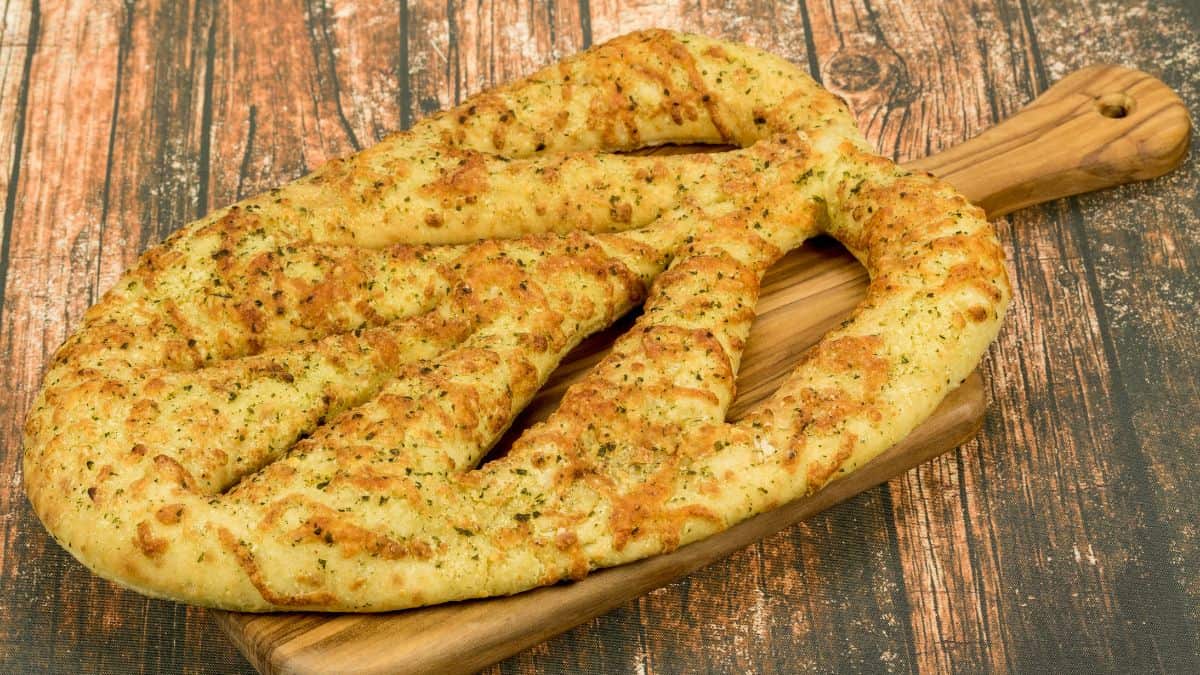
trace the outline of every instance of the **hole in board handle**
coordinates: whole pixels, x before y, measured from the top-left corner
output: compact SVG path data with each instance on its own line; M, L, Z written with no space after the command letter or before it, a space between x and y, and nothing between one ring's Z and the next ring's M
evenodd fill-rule
M1131 97L1123 93L1112 93L1097 97L1095 102L1097 111L1103 116L1114 119L1126 118L1134 109L1135 102Z

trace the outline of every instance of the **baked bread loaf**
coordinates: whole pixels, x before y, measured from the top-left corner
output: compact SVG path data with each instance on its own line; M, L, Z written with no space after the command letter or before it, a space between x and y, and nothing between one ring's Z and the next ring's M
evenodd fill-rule
M673 549L819 488L869 460L910 432L970 372L997 331L1010 294L1000 246L981 211L933 176L910 174L870 152L843 104L791 64L752 48L697 36L649 30L621 37L514 83L485 93L293 183L217 211L150 249L88 313L54 358L25 427L25 485L38 516L63 546L97 574L149 595L233 610L381 611L521 591ZM872 277L867 297L847 321L820 340L773 398L734 424L725 419L763 272L783 254L819 232L833 235L861 260ZM644 313L597 367L569 390L555 414L522 434L505 457L478 464L571 347L644 301ZM670 143L716 143L741 148L713 155L637 157L612 152Z

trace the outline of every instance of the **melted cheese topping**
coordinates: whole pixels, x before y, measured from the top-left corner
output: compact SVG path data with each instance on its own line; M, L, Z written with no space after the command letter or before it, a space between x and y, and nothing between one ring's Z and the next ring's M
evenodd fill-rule
M98 574L147 594L226 609L380 611L519 591L673 549L815 490L867 461L909 433L970 372L997 331L1010 294L1000 248L982 212L937 179L910 174L869 153L844 106L794 66L750 47L652 30L625 36L469 101L303 178L194 222L148 252L93 309L55 356L26 427L25 480L34 509L60 543ZM871 290L849 320L821 340L770 400L734 425L724 421L764 271L784 253L822 231L842 241L871 273ZM546 421L526 430L506 457L476 466L573 345L644 301L644 315ZM725 143L743 148L714 156L634 157L607 153L665 143Z

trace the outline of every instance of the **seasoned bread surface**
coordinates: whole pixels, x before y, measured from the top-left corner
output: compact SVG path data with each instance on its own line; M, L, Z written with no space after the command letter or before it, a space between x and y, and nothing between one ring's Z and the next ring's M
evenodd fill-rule
M25 484L34 509L57 541L96 573L149 595L233 610L381 611L525 590L677 548L810 492L860 466L905 436L972 370L997 331L1010 294L1000 248L980 209L930 175L912 175L869 151L843 104L793 65L750 47L689 35L652 30L622 37L445 111L356 155L330 162L303 179L210 214L148 250L87 315L56 354L26 424ZM820 232L833 235L860 259L872 276L867 297L849 319L815 345L775 396L734 424L725 420L764 271L784 254ZM557 412L521 435L505 457L479 462L566 354L583 339L644 302L644 313L591 373L569 389ZM670 143L722 143L740 148L719 154L637 157L613 152Z

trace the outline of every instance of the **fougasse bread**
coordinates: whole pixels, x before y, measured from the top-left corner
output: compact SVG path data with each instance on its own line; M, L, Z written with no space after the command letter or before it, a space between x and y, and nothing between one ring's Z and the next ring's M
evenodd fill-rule
M650 30L624 36L472 99L294 182L212 213L148 250L94 307L54 357L25 427L25 485L36 512L58 542L97 574L145 594L230 610L380 611L522 591L674 549L813 491L862 465L909 433L972 371L1000 325L1010 293L1000 247L981 211L937 178L909 173L870 152L843 103L790 63L753 48L693 35ZM784 254L820 232L834 236L862 261L872 277L867 296L848 319L818 342L772 398L733 424L725 421L763 272ZM503 458L479 462L572 346L643 302L645 312L547 420L526 430ZM669 142L737 145L725 153L641 157L615 153Z

